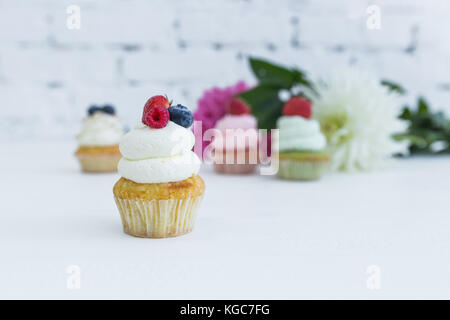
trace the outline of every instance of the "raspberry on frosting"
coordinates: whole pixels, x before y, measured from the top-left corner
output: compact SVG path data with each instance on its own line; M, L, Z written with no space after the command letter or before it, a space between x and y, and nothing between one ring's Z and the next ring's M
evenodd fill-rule
M152 128L158 129L162 128L166 126L170 118L169 112L168 109L162 106L154 106L146 112L144 110L143 119L143 123L147 125Z
M250 114L250 109L248 105L242 100L236 97L232 97L228 103L227 108L227 113L230 114L235 115Z
M292 97L291 99L284 104L282 112L284 116L301 116L307 119L311 118L312 114L312 106L310 101L302 97Z
M170 103L167 97L165 96L159 95L155 95L157 96L152 96L152 97L148 99L144 107L144 111L147 111L155 106L160 106L168 108L170 105Z

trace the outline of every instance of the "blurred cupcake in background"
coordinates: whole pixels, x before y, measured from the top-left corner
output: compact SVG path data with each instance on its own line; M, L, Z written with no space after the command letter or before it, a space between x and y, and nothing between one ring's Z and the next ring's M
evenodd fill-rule
M194 114L194 120L201 122L202 133L201 138L206 131L215 127L217 121L225 116L228 103L233 96L245 91L250 88L245 82L241 81L234 85L224 88L214 87L205 91L200 99L199 99L197 108ZM196 150L198 156L203 160L203 152L210 142L203 139L197 139L196 144L202 145L198 152Z
M117 165L121 157L119 149L119 142L124 133L123 128L116 114L115 108L109 104L102 107L96 106L91 106L88 110L88 115L83 120L82 129L77 138L79 146L75 154L79 161L84 172L112 172L117 171Z
M325 151L326 147L326 138L321 132L319 123L315 120L311 119L312 113L312 106L310 101L302 97L292 97L284 106L282 111L283 115L278 119L277 124L279 131L279 169L278 173L279 177L284 179L305 180L315 180L320 178L330 165L330 155Z
M246 103L237 97L232 97L228 102L226 110L227 114L217 122L215 127L222 134L219 136L215 136L212 143L214 153L213 160L215 172L229 174L249 174L254 173L258 162L258 140L257 121L255 117L250 114L250 109Z

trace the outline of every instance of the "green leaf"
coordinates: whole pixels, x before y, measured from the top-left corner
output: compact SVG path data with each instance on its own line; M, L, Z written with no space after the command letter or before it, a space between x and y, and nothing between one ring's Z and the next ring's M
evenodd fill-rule
M250 66L255 76L258 80L260 84L270 84L279 86L285 88L291 88L294 83L296 77L296 73L288 69L261 59L253 58L249 59Z
M238 96L246 102L250 106L252 113L258 121L258 127L261 129L272 129L276 127L276 121L281 115L283 103L278 97L279 87L269 84L262 84L248 91L239 94Z
M408 134L396 134L392 137L397 141L408 140L411 144L423 147L426 147L428 144L426 140L422 137L414 135Z
M278 94L281 89L289 90L295 85L304 86L310 88L312 92L316 93L313 84L307 77L306 73L299 69L291 69L280 66L262 59L253 58L249 58L249 63L252 70L259 83L257 87L237 95L239 97L248 103L252 111L252 114L258 119L258 127L262 129L272 129L276 127L276 122L282 113L283 102L279 98Z
M427 115L429 110L428 104L423 97L420 97L418 100L418 115Z
M305 71L299 69L295 69L293 70L294 76L294 83L302 85L310 89L314 94L318 95L318 93L313 83L308 79L307 74Z
M401 116L400 114L399 118L405 120L410 120L411 118L411 110L406 106L405 106L402 111Z
M407 132L393 136L397 140L406 140L410 142L410 150L411 154L435 153L432 149L432 144L436 142L447 142L449 146L438 153L450 153L450 121L443 112L432 112L428 104L424 98L420 97L417 102L417 106L415 110L411 108L405 107L400 117L401 119L406 120L409 124Z
M395 92L396 92L402 95L406 93L406 91L403 87L396 83L389 80L382 80L381 83L384 86L388 87L389 90Z

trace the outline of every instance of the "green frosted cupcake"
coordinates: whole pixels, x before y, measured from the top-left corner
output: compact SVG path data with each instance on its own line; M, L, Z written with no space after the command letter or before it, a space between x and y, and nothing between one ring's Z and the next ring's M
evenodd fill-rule
M279 167L278 176L283 179L302 180L315 180L320 178L328 169L330 162L330 155L325 151L326 145L326 138L321 132L319 123L315 119L310 119L312 112L311 103L307 100L301 97L293 97L285 105L283 109L283 116L278 119L277 124L279 131Z

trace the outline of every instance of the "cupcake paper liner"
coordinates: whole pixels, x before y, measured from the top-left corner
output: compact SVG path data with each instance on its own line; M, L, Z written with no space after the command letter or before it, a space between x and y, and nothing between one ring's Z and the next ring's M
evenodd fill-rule
M329 161L306 161L284 160L280 160L278 174L279 177L284 179L301 180L316 180L320 178L327 170L329 166Z
M249 174L254 173L257 166L256 164L214 164L214 168L216 172L224 174Z
M117 166L120 159L122 155L76 155L79 161L83 172L89 172L93 173L97 172L113 172L117 171Z
M159 238L176 237L191 232L194 226L197 212L203 196L181 199L155 200L148 201L121 199L115 196L115 200L121 216L124 232L132 236L150 238Z
M226 174L250 174L254 173L257 167L257 163L250 163L250 151L248 148L244 150L236 150L216 151L217 158L220 154L223 163L216 163L217 161L214 162L214 168L217 173ZM236 163L226 163L227 152L234 153L233 158ZM237 163L237 158L238 160L240 156L245 159L245 163Z

